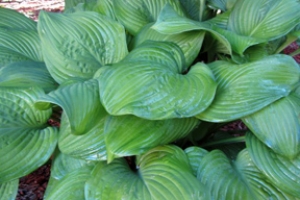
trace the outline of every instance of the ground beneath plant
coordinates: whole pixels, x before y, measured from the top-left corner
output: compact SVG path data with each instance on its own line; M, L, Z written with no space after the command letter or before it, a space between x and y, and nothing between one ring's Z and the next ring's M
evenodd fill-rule
M48 181L50 174L50 164L46 164L38 169L27 176L20 178L20 182L19 186L18 193L16 200L42 200ZM33 19L37 21L39 12L43 10L54 12L61 12L64 8L64 0L0 0L0 7L4 7L16 10L21 13L25 14L28 17ZM246 127L242 122L238 121L222 128L223 131L230 130L244 130ZM284 52L288 54L292 52L299 47L294 43L288 47ZM300 63L300 54L294 57L297 62ZM56 123L52 125L57 125Z

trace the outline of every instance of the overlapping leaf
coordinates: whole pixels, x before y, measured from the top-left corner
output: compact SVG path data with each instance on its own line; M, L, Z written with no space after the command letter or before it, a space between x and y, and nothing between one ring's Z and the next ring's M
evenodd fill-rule
M2 68L0 68L0 87L21 88L26 88L31 87L38 86L44 89L45 92L49 92L53 90L57 87L57 84L50 75L44 63L40 62L27 61L23 61L21 62L16 62L9 64L8 64Z
M67 14L58 14L42 12L41 13L39 18L38 29L42 44L43 55L45 55L45 62L49 71L55 80L60 83L75 77L86 79L91 78L96 71L102 66L108 64L115 63L123 59L127 52L125 32L124 27L117 22L97 13L85 11L87 12L78 12Z
M24 15L20 13L15 10L4 8L0 7L0 19L1 17L0 26L2 28L16 29L31 30L36 30L36 22L28 18Z
M180 57L182 57L180 50L175 44L163 42L147 43L133 50L124 61L114 65L101 68L95 75L99 81L100 89L100 96L102 104L111 115L121 115L132 114L139 117L153 120L173 118L177 118L192 117L206 109L210 104L214 97L216 86L213 75L208 67L203 63L198 63L191 67L187 74L183 74L185 67L181 65Z
M148 120L139 118L134 116L127 116L109 116L105 125L105 139L108 156L108 162L112 161L113 157L121 157L133 155L139 155L157 146L167 144L176 140L184 137L188 135L192 129L201 122L195 118L172 119L164 120Z
M9 89L1 88L0 91L0 168L0 182L4 182L19 178L31 172L46 162L52 154L57 142L57 129L52 127L48 127L46 123L51 114L51 109L43 110L42 111L35 108L34 103L43 92L41 88L17 89Z
M80 199L84 199L84 187L85 183L90 176L93 168L94 164L88 161L83 160L74 158L61 153L56 155L52 164L50 180L49 181L46 192L43 199L72 199L76 200Z
M293 196L279 189L270 182L262 172L260 172L251 159L246 149L239 153L236 160L231 160L225 156L225 154L219 150L214 150L209 153L197 148L190 148L188 155L192 155L193 161L197 171L197 177L199 181L204 184L211 195L213 199L222 199L226 200L243 199L271 199L269 198L278 199L293 199Z
M137 159L137 171L135 172L130 169L125 159L116 159L110 165L103 162L98 164L94 170L92 176L86 185L86 199L151 199L155 200L166 199L174 199L178 200L187 199L196 200L205 199L209 199L203 185L194 177L186 155L180 148L173 146L162 146L151 150Z
M269 180L275 186L284 191L300 199L300 190L299 192L300 184L299 182L300 178L300 157L299 155L293 159L289 159L280 155L275 153L265 145L257 139L254 135L249 133L246 138L246 143L249 150L249 153L252 159L255 164L259 169Z
M142 27L151 22L155 22L160 12L166 4L169 4L175 11L181 15L185 15L183 9L179 1L175 0L162 0L158 1L142 0L129 1L119 0L113 0L114 7L117 18L126 28L131 34L135 36L139 31Z
M18 190L19 183L19 179L14 179L16 180L8 181L10 182L0 183L0 199L7 200L14 200L16 198Z
M288 96L277 101L273 103L261 110L255 113L244 118L243 120L256 136L258 138L263 142L275 152L284 156L292 158L298 155L300 150L300 120L299 116L300 110L300 87L297 88L299 89L292 93Z
M218 83L218 87L214 101L209 108L197 116L200 119L207 121L215 122L230 121L244 117L257 111L277 100L288 95L299 81L300 75L300 70L298 65L291 57L283 55L273 55L258 61L240 65L236 65L225 61L218 61L214 62L209 65L215 76Z
M193 32L187 32L175 34L172 33L168 34L162 34L151 28L153 24L154 23L150 23L150 24L145 25L136 36L133 40L130 45L131 49L135 48L144 42L148 40L157 41L162 41L171 42L177 44L181 49L184 55L187 67L188 66L190 66L198 55L201 48L205 33L203 31Z
M296 25L300 23L300 4L298 0L255 0L251 1L245 0L239 0L235 5L231 13L228 24L228 29L240 35L249 36L263 39L272 40L280 37L286 34L293 29Z
M96 160L106 158L106 152L104 144L104 138L103 133L105 118L107 114L100 102L99 91L97 80L92 79L87 81L79 81L61 86L61 87L45 96L41 97L39 100L39 105L46 103L52 103L60 106L63 110L63 114L61 120L61 125L59 143L60 150L64 153L73 155L73 156L91 160Z

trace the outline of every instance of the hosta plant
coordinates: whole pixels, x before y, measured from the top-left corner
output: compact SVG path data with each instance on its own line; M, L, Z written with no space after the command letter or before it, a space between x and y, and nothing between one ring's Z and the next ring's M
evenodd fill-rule
M300 0L139 0L130 1L122 0L68 0L63 13L41 12L37 23L14 11L0 7L0 199L15 199L19 179L51 160L51 175L44 198L49 200L66 199L124 199L183 200L216 199L220 200L241 199L300 199L300 66L291 56L282 53L285 48L300 39ZM239 120L248 128L230 131L221 127ZM50 119L60 123L58 127L49 122ZM296 55L299 49L291 54Z

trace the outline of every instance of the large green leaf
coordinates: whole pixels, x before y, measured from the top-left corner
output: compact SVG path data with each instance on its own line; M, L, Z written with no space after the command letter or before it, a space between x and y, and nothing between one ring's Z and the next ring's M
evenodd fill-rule
M214 97L216 86L213 75L208 67L203 63L198 63L191 67L187 74L183 74L185 68L178 61L180 58L180 50L177 45L171 43L161 42L149 42L133 50L124 61L114 65L101 68L94 76L98 78L100 87L100 96L102 104L111 115L121 115L132 114L139 117L153 120L173 118L177 118L192 117L206 109L210 104Z
M210 107L196 117L205 121L218 122L230 121L244 117L257 111L277 100L288 95L299 81L300 75L300 70L298 65L291 57L284 55L273 55L257 61L239 65L224 61L218 61L214 62L209 65L215 76L218 83L218 87L215 98Z
M19 183L19 179L16 179L8 182L0 183L0 199L3 200L15 200L17 195Z
M223 11L229 10L233 7L237 0L208 0L207 2L208 6L213 8L217 10L218 9L222 10Z
M161 0L159 1L145 0L125 1L123 0L113 0L114 7L117 18L125 27L132 35L136 35L142 27L151 22L155 22L159 14L165 5L168 4L181 15L185 15L184 14L183 8L178 0Z
M23 88L38 86L44 89L45 92L49 92L53 90L57 87L57 84L50 75L44 63L40 62L27 61L24 61L20 62L15 62L7 65L2 68L0 68L0 87Z
M203 21L209 19L212 15L213 14L211 9L206 5L207 0L192 0L188 1L184 0L179 0L182 5L188 14L191 19L198 21Z
M155 200L168 199L180 200L185 199L196 200L205 199L209 199L203 185L194 177L186 155L180 148L173 146L162 146L151 150L137 159L136 171L131 170L124 158L114 160L110 165L103 162L98 164L94 170L92 176L86 185L86 199L122 199L126 200L143 199L151 199Z
M202 148L193 146L191 147L189 147L184 150L188 157L190 164L191 165L194 176L197 176L198 171L200 166L199 164L203 158L208 152L208 151Z
M1 88L0 91L0 168L0 182L6 182L23 176L33 171L46 162L53 152L57 142L57 129L47 126L47 121L52 113L51 109L43 110L39 110L35 108L34 103L37 99L37 98L43 94L43 90L39 88L17 89L9 89Z
M109 116L105 125L105 139L107 152L109 157L108 162L112 161L113 157L121 157L133 155L139 155L157 146L167 144L176 140L184 137L188 135L191 130L201 122L195 118L172 119L164 120L149 120L143 119L133 116L126 116Z
M26 30L36 30L36 22L28 18L24 15L20 13L15 10L8 9L6 8L0 7L0 19L1 19L0 23L0 27L3 28L21 29Z
M104 142L104 137L103 133L105 118L107 114L100 102L99 91L97 80L92 79L87 81L79 81L63 85L58 89L39 99L38 105L52 103L60 106L63 110L63 114L61 120L61 126L59 140L59 147L62 152L77 157L90 160L101 160L106 158L106 152Z
M154 23L150 23L146 25L140 30L140 31L134 38L130 45L130 48L133 49L135 48L144 42L148 40L157 41L164 41L176 43L181 49L184 55L187 67L188 66L190 66L194 61L196 57L197 57L202 46L202 42L204 38L204 34L205 35L203 31L194 31L175 34L171 33L172 34L162 34L151 28L153 24Z
M273 103L261 110L251 115L247 116L243 118L243 122L248 126L257 137L275 152L284 156L292 158L298 155L300 150L300 119L299 115L300 111L300 87L297 88L299 89L292 93L288 96L277 101Z
M232 11L230 16L228 25L228 29L238 34L248 36L270 40L278 38L286 34L294 28L300 21L300 4L298 0L254 0L250 1L246 0L239 0L235 5Z
M255 164L259 169L269 180L273 184L280 189L300 199L300 181L299 183L300 177L300 158L299 154L295 159L289 159L280 155L275 153L265 145L256 138L253 134L249 133L246 138L246 143L249 150L250 155L252 159Z
M0 27L0 67L8 63L21 60L43 61L40 44L40 40L36 30L27 30L16 28L6 28Z
M215 150L204 155L204 158L201 150L199 154L200 160L198 164L197 178L204 184L211 195L213 199L223 200L248 199L284 199L288 200L293 198L292 196L275 187L254 164L249 155L247 150L244 150L239 153L235 161L227 158L225 154L219 150Z
M60 83L75 77L86 79L91 78L96 71L102 66L108 64L115 63L123 59L127 52L125 31L122 25L104 16L94 12L87 12L78 12L67 14L62 14L41 12L39 17L38 28L39 34L41 38L43 54L45 57L45 62L49 71L55 80Z
M84 199L84 187L85 183L90 176L93 168L94 164L88 161L77 159L67 155L59 153L54 158L51 169L51 174L50 178L44 198L49 200L51 199L55 200L60 199L72 199L76 200L80 199Z

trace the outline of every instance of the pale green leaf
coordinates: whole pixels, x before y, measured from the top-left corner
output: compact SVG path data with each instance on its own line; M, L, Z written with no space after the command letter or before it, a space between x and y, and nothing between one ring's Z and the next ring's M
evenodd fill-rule
M298 87L298 92L293 92L288 96L277 101L273 103L261 110L251 115L247 116L243 118L243 122L250 128L257 138L261 140L264 144L271 148L273 151L286 157L292 158L298 155L300 150L300 119L299 115L300 111L300 87Z
M24 15L20 13L15 10L0 7L0 19L1 19L0 23L0 27L5 28L19 29L28 30L36 30L36 22L28 18Z
M45 92L49 92L53 90L57 87L57 84L50 75L44 63L40 62L27 61L24 61L20 62L15 62L7 65L2 68L0 68L0 87L21 88L26 88L31 87L38 86L44 89Z
M55 155L52 165L51 170L51 174L49 182L45 193L44 198L49 200L51 199L55 200L60 199L72 199L76 200L80 199L84 199L84 187L85 183L90 176L92 170L94 166L92 162L74 158L70 156L64 154L58 153L60 154Z
M236 33L241 35L270 40L278 38L286 34L293 29L296 25L300 23L300 4L298 0L254 0L250 1L246 0L239 0L235 5L232 11L230 16L228 25L228 29Z
M177 44L181 49L184 55L186 63L186 66L190 66L194 61L196 57L197 57L202 46L202 43L205 35L203 31L193 31L175 34L162 34L151 28L153 24L154 23L150 23L150 24L145 25L136 36L135 36L130 45L130 48L133 49L137 47L139 45L148 40L153 41L162 41L171 42Z
M65 10L67 10L76 6L81 3L83 3L94 2L98 0L65 0Z
M288 95L299 81L300 75L300 70L298 65L291 57L284 55L273 55L257 61L239 65L224 61L218 61L214 62L209 65L215 76L218 83L218 87L215 98L210 107L198 115L197 116L200 120L215 122L221 122L230 121L244 117L257 111L277 100Z
M209 153L205 154L205 156L201 158L200 162L198 164L199 166L197 174L197 178L206 186L208 191L211 193L212 199L224 200L247 199L273 199L284 200L295 199L290 195L282 191L272 184L264 175L254 164L249 155L246 149L239 153L236 160L232 160L226 157L224 153L219 150L215 150ZM202 157L202 152L200 152L198 157Z
M47 121L52 113L51 109L43 110L39 110L35 108L34 103L43 93L42 89L38 88L20 89L9 89L1 88L0 91L0 168L0 182L4 182L18 178L26 175L33 171L45 163L49 158L53 152L57 142L57 129L47 126Z
M105 137L106 147L109 157L108 162L110 162L113 158L117 157L121 157L133 155L139 155L155 147L160 145L169 144L169 143L187 136L193 128L201 122L195 118L172 119L164 120L149 120L143 119L133 116L126 116L109 116L105 124L105 132L104 130Z
M136 164L136 170L131 170L124 158L114 160L110 165L103 162L98 164L94 170L92 176L86 185L86 199L124 199L128 200L147 199L159 200L164 199L169 199L180 200L185 199L194 200L209 199L204 187L193 175L187 156L180 148L173 146L162 146L151 150L137 159Z
M45 62L50 73L57 82L61 83L66 80L78 77L79 78L87 79L91 78L96 71L102 66L118 62L127 54L126 40L124 27L117 22L97 13L85 11L87 12L78 12L67 14L62 14L41 12L39 16L38 29L42 44L43 55L45 56Z
M63 85L61 87L45 96L39 98L38 105L52 103L60 106L63 110L61 121L60 134L58 143L61 151L66 154L69 154L75 157L90 160L101 160L106 159L106 154L103 131L105 119L108 114L100 103L99 90L97 81L93 79L86 81L78 81L74 83Z
M101 102L109 114L114 115L135 115L139 117L153 120L173 118L182 118L195 116L207 108L210 104L214 97L216 86L213 75L208 67L203 63L198 63L191 67L187 74L183 74L182 67L180 68L175 64L178 54L172 44L166 43L156 43L150 47L147 43L133 50L128 56L135 52L137 53L142 52L143 62L139 57L127 60L111 66L107 66L100 69L95 76L99 81ZM170 53L165 53L170 49ZM162 60L163 56L167 59Z
M10 28L6 28L0 27L0 56L3 60L0 61L0 66L6 64L16 61L22 60L43 61L43 57L41 52L40 41L39 37L36 30L25 30L14 28L16 29Z
M190 164L191 165L194 176L197 176L197 172L198 172L200 166L199 164L203 158L208 152L208 151L202 148L193 146L191 147L189 147L184 150L188 157Z
M246 138L246 142L250 155L252 159L255 164L259 169L269 180L273 184L280 189L300 199L300 181L299 183L300 177L300 157L299 155L293 159L289 159L280 155L275 153L265 145L256 138L253 134L249 133Z
M15 199L17 195L19 183L19 179L16 179L8 182L0 183L0 199L3 200L15 200Z
M142 27L151 22L155 22L158 16L163 8L166 4L170 5L175 11L181 15L185 15L184 14L183 8L178 0L162 0L158 1L142 0L129 1L119 0L113 0L114 7L117 18L125 27L128 32L135 36L139 31Z

